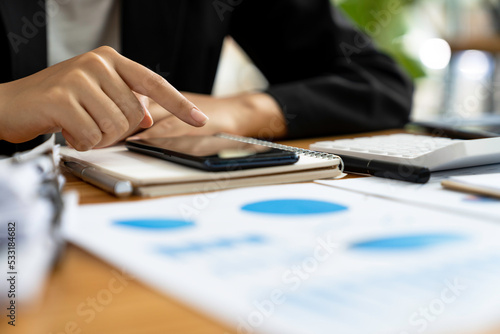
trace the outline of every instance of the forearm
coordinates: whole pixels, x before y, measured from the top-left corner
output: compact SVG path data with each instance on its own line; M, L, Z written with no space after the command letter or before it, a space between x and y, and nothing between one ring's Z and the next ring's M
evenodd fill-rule
M283 111L287 125L287 137L305 137L357 132L401 126L407 119L411 107L412 91L411 83L392 60L378 52L367 36L354 28L328 0L310 0L306 2L298 0L279 0L273 1L255 0L243 4L235 10L231 24L231 35L246 52L268 80L270 86L267 92L275 98ZM259 25L251 30L247 28L254 20L259 17ZM261 12L262 6L278 9Z
M287 127L284 115L279 105L275 99L268 94L264 93L246 93L233 98L239 106L238 110L234 110L238 115L239 121L237 122L238 126L233 133L245 136L263 138L271 140L285 137L287 133Z

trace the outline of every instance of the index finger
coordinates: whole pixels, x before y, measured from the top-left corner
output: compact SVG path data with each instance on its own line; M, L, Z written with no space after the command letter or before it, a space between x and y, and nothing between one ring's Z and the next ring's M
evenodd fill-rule
M188 124L199 127L204 125L208 121L208 117L202 112L191 102L186 98L165 79L161 76L145 67L120 55L115 62L115 69L129 87L136 92L149 97L155 101L164 108Z

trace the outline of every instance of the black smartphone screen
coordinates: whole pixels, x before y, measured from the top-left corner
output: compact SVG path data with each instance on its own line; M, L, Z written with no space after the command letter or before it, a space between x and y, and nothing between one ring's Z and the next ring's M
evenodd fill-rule
M297 162L299 158L297 153L255 144L245 143L215 136L184 136L180 137L158 138L135 140L129 140L124 143L129 150L149 155L188 166L210 171L222 171L291 164Z

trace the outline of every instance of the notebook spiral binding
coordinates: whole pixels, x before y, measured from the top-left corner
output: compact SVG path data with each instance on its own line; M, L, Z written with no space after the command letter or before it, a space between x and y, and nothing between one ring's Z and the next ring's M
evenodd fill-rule
M313 157L318 158L331 160L340 159L339 168L342 173L344 169L344 164L341 158L334 154L311 150L294 147L262 140L223 133L219 133L215 136L222 138L228 139L250 144L255 144L277 149L294 152L300 155Z

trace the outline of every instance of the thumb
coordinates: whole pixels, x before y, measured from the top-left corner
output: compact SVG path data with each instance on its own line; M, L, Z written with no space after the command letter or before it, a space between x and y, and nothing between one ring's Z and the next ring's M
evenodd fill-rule
M141 104L145 112L144 118L142 120L139 125L142 128L150 128L154 123L154 121L149 110L149 99L148 97L138 93L134 92L134 93Z

